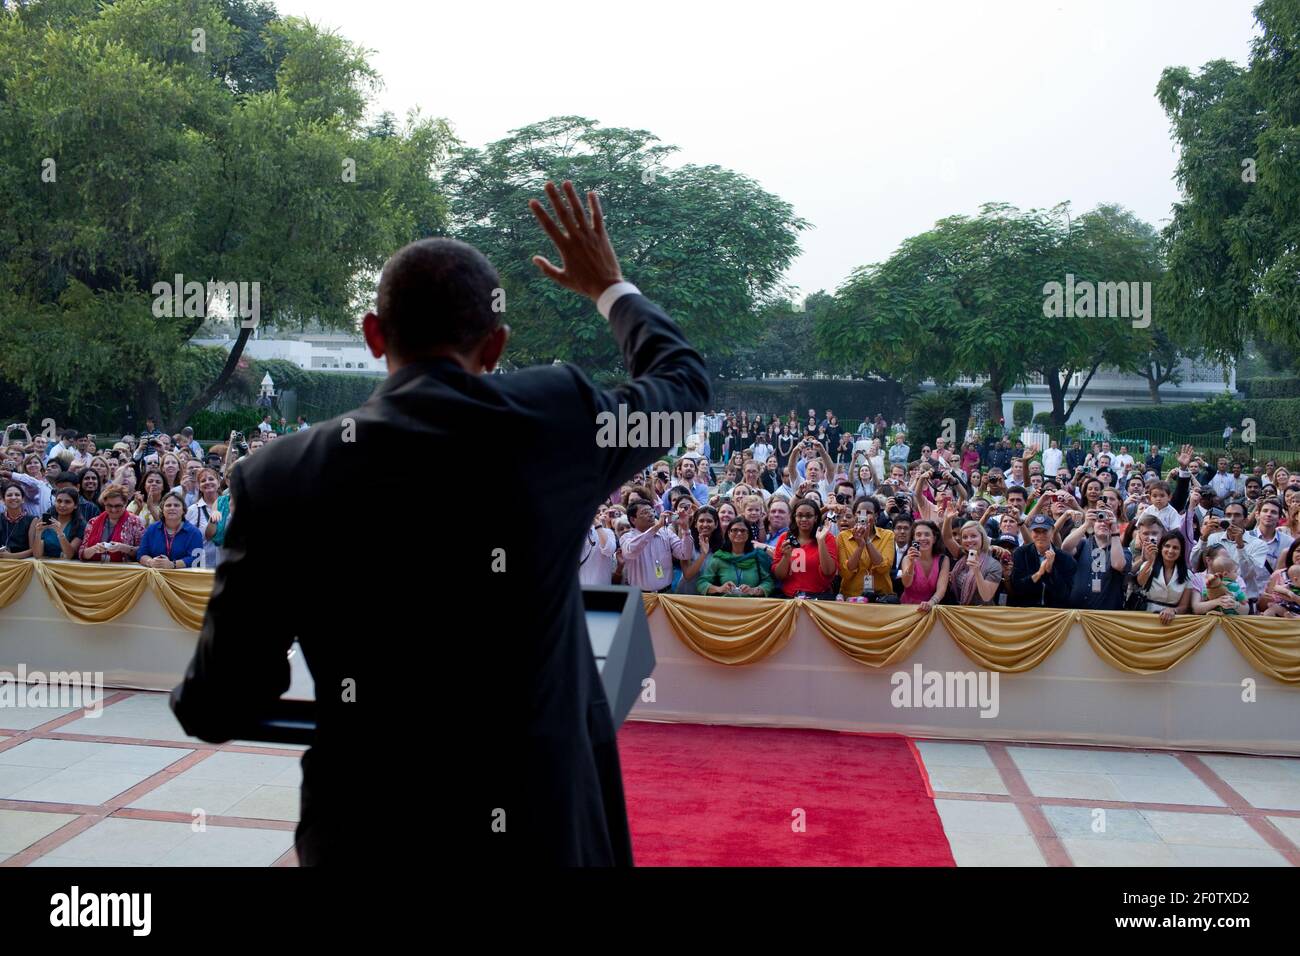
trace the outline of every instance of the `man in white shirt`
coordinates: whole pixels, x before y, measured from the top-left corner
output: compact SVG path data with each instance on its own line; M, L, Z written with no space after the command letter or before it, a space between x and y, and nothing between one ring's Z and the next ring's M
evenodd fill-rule
M1209 484L1221 500L1225 500L1233 495L1236 489L1236 482L1228 470L1229 462L1225 456L1217 459L1217 470L1214 476L1210 479Z
M1126 476L1131 471L1135 461L1128 451L1127 446L1120 446L1119 453L1114 459L1113 464L1114 469L1122 476Z
M58 442L48 448L44 458L44 463L48 464L51 460L58 459L66 469L77 454L76 441L78 433L74 430L69 429L63 433Z
M1238 565L1242 583L1248 599L1256 599L1267 583L1269 575L1265 570L1269 552L1268 546L1257 537L1252 537L1245 527L1247 511L1241 502L1232 502L1224 508L1227 526L1211 515L1202 524L1202 532L1200 538L1193 547L1189 561L1189 570L1204 571L1204 553L1217 545L1223 545Z
M775 453L773 447L761 438L752 446L752 453L754 461L758 462L761 467L765 467L767 458Z
M1059 440L1052 439L1047 449L1043 451L1042 456L1043 472L1045 475L1052 476L1056 475L1061 466L1063 459L1063 453L1059 446Z
M1280 498L1268 498L1256 508L1256 528L1245 533L1245 539L1257 541L1263 544L1265 560L1263 566L1270 575L1277 568L1294 540L1288 532L1280 527L1284 507Z

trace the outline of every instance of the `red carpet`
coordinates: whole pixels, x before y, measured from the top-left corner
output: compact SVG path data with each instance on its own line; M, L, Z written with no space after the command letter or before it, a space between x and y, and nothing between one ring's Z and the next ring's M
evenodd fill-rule
M814 730L751 728L630 721L619 731L619 746L636 864L643 866L955 866L954 861L922 772L905 737L869 736ZM806 832L794 832L795 809L805 810Z

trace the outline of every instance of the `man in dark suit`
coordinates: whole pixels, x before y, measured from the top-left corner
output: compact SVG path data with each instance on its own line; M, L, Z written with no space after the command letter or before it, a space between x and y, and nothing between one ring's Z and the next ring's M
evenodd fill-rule
M562 268L535 256L537 268L560 285L590 298L609 321L632 381L611 390L598 389L573 365L546 366L491 376L510 335L498 307L500 280L488 260L467 244L443 239L421 240L399 250L382 270L375 312L365 315L363 331L373 355L388 358L389 376L356 411L282 438L235 466L231 476L232 514L197 650L184 681L173 693L173 709L186 731L213 743L246 735L289 685L286 652L296 635L315 682L319 730L303 761L302 811L296 842L302 864L369 864L393 857L452 864L630 865L631 850L612 718L590 649L577 575L581 546L598 502L623 480L667 451L598 440L598 415L701 411L711 399L705 363L666 314L624 281L594 192L586 209L567 181L564 195L547 183L554 220L535 199L529 205L562 256ZM514 481L505 516L466 475L481 474L481 437L508 434L513 447L503 475ZM271 583L300 600L253 603L250 599ZM384 824L399 817L406 820L402 846Z
M1070 594L1076 570L1076 562L1071 555L1053 544L1054 523L1047 515L1038 514L1029 523L1031 541L1017 548L1013 553L1013 566L1012 583L1007 602L1008 606L1066 608L1070 606Z

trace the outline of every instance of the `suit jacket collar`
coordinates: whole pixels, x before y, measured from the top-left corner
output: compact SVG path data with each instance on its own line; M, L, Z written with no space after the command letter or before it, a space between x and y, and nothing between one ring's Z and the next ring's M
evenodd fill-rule
M449 357L437 357L409 363L392 373L375 389L374 396L382 396L398 389L420 378L427 376L443 381L459 377L471 376L458 361Z

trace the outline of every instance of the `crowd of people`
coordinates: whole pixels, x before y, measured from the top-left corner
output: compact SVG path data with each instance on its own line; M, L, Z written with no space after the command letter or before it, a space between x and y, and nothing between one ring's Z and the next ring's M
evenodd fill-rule
M109 563L134 563L162 569L217 566L231 509L228 480L238 463L280 435L310 427L301 415L295 429L282 417L277 425L267 413L250 436L233 430L226 441L204 449L188 426L175 434L164 433L150 417L139 435L126 435L101 451L94 436L65 428L54 440L22 423L8 424L0 440L0 560L59 559Z
M1179 613L1300 617L1300 479L1273 460L1249 469L1223 455L1208 461L1188 445L1169 455L1156 446L1139 458L1108 442L1041 448L997 435L952 447L942 438L914 449L904 428L878 417L847 433L829 408L824 415L773 417L710 413L676 459L663 459L619 488L599 509L581 553L579 575L585 584L623 583L654 592L914 604L923 612L940 603L1150 611L1169 621ZM0 436L0 559L66 559L177 568L217 566L231 509L227 479L240 460L295 428L268 415L248 437L238 431L205 451L188 427L170 436L149 419L139 435L127 435L101 451L94 436L67 429L53 441L16 423Z
M676 459L663 459L619 488L599 507L581 554L579 576L584 584L623 583L653 592L913 604L923 613L940 603L1156 612L1166 624L1179 614L1300 616L1300 480L1274 460L1246 467L1226 456L1202 457L1189 444L1166 453L1157 445L1136 456L1108 441L1039 447L999 435L950 445L943 439L913 447L904 428L878 417L847 433L829 408L824 415L773 417L709 413Z

